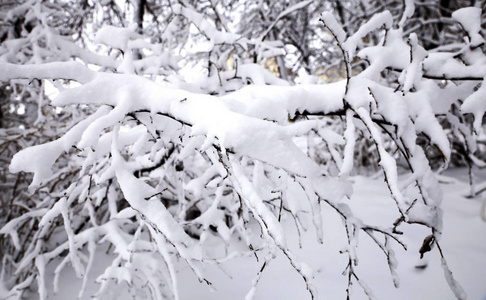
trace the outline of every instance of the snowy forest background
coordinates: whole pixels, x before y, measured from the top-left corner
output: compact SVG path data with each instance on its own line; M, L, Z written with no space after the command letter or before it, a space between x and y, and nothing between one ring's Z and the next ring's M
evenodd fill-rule
M207 265L219 265L244 256L260 265L245 290L247 299L258 298L259 281L265 277L265 270L277 257L300 277L298 285L309 298L328 298L315 282L316 270L295 251L310 234L316 243L331 248L346 262L338 272L346 281L339 298L352 298L357 292L374 299L375 290L360 273L360 247L366 239L377 250L391 285L400 288L396 251L413 251L421 258L433 254L453 297L465 300L466 293L447 262L447 249L440 244L443 230L443 182L448 169L459 167L470 188L464 195L479 203L473 216L486 222L482 180L474 173L485 166L486 154L483 118L486 107L486 1L360 0L335 1L307 0L133 0L121 1L5 0L0 2L0 299L19 299L33 294L43 299L60 289L59 280L70 267L82 283L75 297L84 298L99 256L106 262L97 277L97 298L109 297L114 286L122 286L135 298L180 299L180 268L188 268L209 291L219 285L205 272ZM389 208L379 221L361 216L379 196ZM368 182L363 177L384 183L385 195L359 193ZM363 195L365 203L356 206L351 198ZM330 241L328 232L339 233L343 239ZM410 228L419 228L419 236L407 235ZM420 246L414 249L407 240ZM429 268L426 263L415 267Z

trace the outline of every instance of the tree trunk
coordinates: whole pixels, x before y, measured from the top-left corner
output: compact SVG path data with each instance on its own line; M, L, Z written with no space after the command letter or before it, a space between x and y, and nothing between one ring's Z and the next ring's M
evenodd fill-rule
M145 12L146 0L132 0L132 2L134 6L134 18L133 22L138 25L137 26L137 33L142 34L143 34L143 21ZM133 58L134 60L138 60L142 59L142 53L137 49L136 48L133 52Z

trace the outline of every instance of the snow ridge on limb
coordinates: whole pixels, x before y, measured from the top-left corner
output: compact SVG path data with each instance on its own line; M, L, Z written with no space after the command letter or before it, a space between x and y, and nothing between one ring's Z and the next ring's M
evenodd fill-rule
M481 33L481 9L478 7L467 7L458 10L452 13L452 18L461 24L461 25L466 32L468 37L468 42L471 48L475 48L480 46L485 43L484 37L482 37Z
M404 3L404 7L402 16L399 23L399 27L403 28L407 20L413 16L415 9L414 1L412 0L405 0Z
M486 105L484 100L486 96L486 76L482 83L480 88L472 94L466 98L464 102L461 107L461 111L464 113L472 113L474 116L474 128L478 133L482 125L482 121L484 114L486 111Z
M29 188L32 192L41 185L42 185L45 180L50 178L53 174L51 168L62 153L69 150L81 136L86 128L95 120L109 111L108 107L102 107L85 120L78 123L62 137L54 141L24 149L13 157L10 167L10 171L16 173L21 171L34 173L34 177ZM38 154L40 154L43 159L39 159Z
M92 80L95 74L95 72L78 62L54 62L42 64L22 65L0 62L0 67L2 71L0 75L0 81L7 81L13 79L25 79L31 80L39 79L37 80L46 79L60 79L73 80L82 83L86 83Z
M345 94L347 94L348 90L349 81L352 75L351 62L352 58L348 52L348 50L344 44L347 37L346 33L331 12L325 12L321 14L321 21L324 25L329 31L335 39L342 53L343 59L345 65L346 75L346 87Z
M374 15L364 24L359 28L357 32L352 35L353 36L348 37L344 43L344 47L348 54L351 59L354 58L357 46L365 36L374 31L381 28L388 30L392 27L393 23L393 17L389 11L385 11Z

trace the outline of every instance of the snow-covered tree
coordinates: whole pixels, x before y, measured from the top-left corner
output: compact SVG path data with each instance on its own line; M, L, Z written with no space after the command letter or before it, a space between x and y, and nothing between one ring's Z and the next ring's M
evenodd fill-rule
M442 230L441 191L426 154L427 146L437 148L443 163L437 168L446 168L454 155L448 133L463 137L467 159L478 163L476 137L481 134L486 88L484 83L486 61L480 7L462 8L451 14L451 23L464 33L464 39L440 39L440 48L426 49L410 24L416 10L414 1L405 1L401 10L378 10L364 16L358 27L342 26L331 11L337 6L319 6L321 17L307 22L335 40L345 79L331 84L296 84L276 77L262 66L266 59L276 60L282 74L285 37L303 49L315 46L310 35L295 39L292 30L272 33L286 18L308 10L314 3L303 1L284 5L284 1L260 1L253 7L264 26L262 33L243 32L227 17L236 14L227 8L247 7L245 2L201 1L128 1L125 17L114 1L96 5L88 1L72 8L69 3L32 0L9 8L2 16L7 25L0 48L0 81L4 83L3 98L10 99L5 111L15 111L33 101L37 117L25 127L17 121L1 127L2 157L22 148L16 141L28 135L28 146L13 156L8 170L15 174L33 174L28 190L19 191L16 183L2 188L12 213L2 221L2 290L8 291L7 297L18 298L36 280L40 297L47 298L47 284L56 286L62 270L70 263L84 285L99 247L107 246L116 258L98 279L101 284L98 296L104 296L113 281L129 283L132 293L157 299L178 298L177 261L184 261L202 282L212 285L201 267L207 263L217 263L248 252L262 259L262 271L257 274L247 297L253 296L265 265L281 252L305 283L311 298L317 297L312 269L294 255L280 221L292 217L299 230L306 219L312 223L319 242L324 242L322 207L331 208L344 222L335 225L347 236L347 245L341 252L347 257L348 297L353 283L358 283L369 297L372 292L357 272L359 235L368 235L382 251L395 285L399 286L394 248L407 246L402 240L403 227L417 224L428 229L421 252L439 251L446 278L456 298L463 299L465 294L449 269L439 242ZM376 157L397 210L388 226L377 226L357 218L348 202L353 192L351 176L361 167L354 161L360 141L367 141L366 151ZM56 263L54 283L47 282L46 265ZM49 83L61 92L49 99L42 88ZM227 250L223 255L215 256L211 249L215 240ZM203 71L189 80L187 72ZM398 175L399 162L404 165L404 174ZM304 26L306 16L300 16L299 26ZM360 68L352 68L356 61L362 61ZM339 9L351 11L350 5ZM96 30L94 41L89 35ZM302 49L302 57L310 54ZM18 121L25 113L17 113Z

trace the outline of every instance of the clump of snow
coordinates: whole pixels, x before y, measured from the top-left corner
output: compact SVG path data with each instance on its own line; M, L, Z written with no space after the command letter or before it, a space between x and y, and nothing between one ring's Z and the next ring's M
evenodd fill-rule
M455 20L458 21L467 33L469 38L469 42L472 47L477 47L486 42L480 33L481 31L481 9L477 7L465 7L467 8L462 8L453 12L451 17Z
M343 45L345 41L347 36L345 32L335 18L331 12L325 12L321 14L321 20L323 21L325 25L331 32L335 37L338 43Z
M410 59L410 64L404 71L400 76L399 81L403 86L403 92L405 93L409 92L413 88L418 88L422 75L423 70L422 61L426 58L428 54L426 50L418 44L418 39L416 34L412 33L409 37L408 42L410 49L411 56Z
M32 191L40 186L46 180L50 178L53 173L51 168L62 153L69 151L81 137L84 131L92 122L108 112L108 107L102 107L89 117L75 125L70 131L61 138L52 142L27 148L16 154L12 159L10 166L10 171L15 173L22 171L30 172L34 173L34 177L30 187Z
M402 16L399 23L399 26L402 27L404 26L406 21L413 16L415 9L415 7L414 0L405 0L404 3L405 8Z
M135 30L136 28L136 24L133 24L133 26L129 28L123 28L112 26L105 26L98 30L95 38L95 42L103 44L122 51L127 53L128 47L128 43L130 39L136 36Z
M486 103L484 100L486 96L486 76L485 79L482 83L481 87L476 91L467 97L464 102L461 106L461 111L464 113L472 113L474 116L474 127L477 132L480 130L482 123L483 116L486 110Z
M350 57L354 57L354 53L358 44L368 34L373 31L383 27L388 30L392 27L393 21L393 17L389 11L385 11L374 15L364 24L358 29L358 31L351 36L345 41L344 46Z

